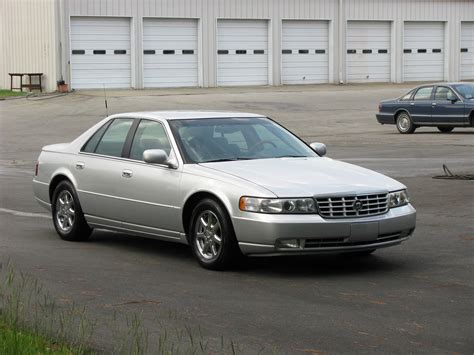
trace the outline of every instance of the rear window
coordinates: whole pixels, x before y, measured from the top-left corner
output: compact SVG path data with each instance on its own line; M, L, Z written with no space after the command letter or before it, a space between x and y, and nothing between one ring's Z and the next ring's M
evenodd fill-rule
M400 100L402 101L406 101L410 100L415 90L414 88L413 90L412 90L406 94L401 97Z

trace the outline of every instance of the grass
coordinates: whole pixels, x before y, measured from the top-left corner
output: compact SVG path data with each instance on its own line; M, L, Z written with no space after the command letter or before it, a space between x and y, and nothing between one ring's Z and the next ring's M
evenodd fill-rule
M189 327L182 324L185 319L178 315L178 311L169 311L169 314L162 313L152 320L153 332L144 324L142 314L124 311L111 314L101 318L100 322L107 325L109 335L101 334L99 338L95 333L99 320L91 320L84 307L78 307L75 303L58 304L36 279L27 274L14 270L10 263L4 264L0 263L0 355L72 354L77 355L104 353L141 355L150 353L167 355L182 354L226 354L233 355L245 353L245 350L233 342L225 339L217 334L204 334L199 327ZM98 350L93 341L105 336L110 340L111 348Z
M24 92L16 91L12 91L4 89L0 89L0 99L10 97L12 97L24 96L28 93Z
M12 325L8 325L0 320L0 354L4 355L31 354L31 355L38 354L64 355L77 354L81 354L81 350L70 347L64 344L59 344L52 342L41 336L30 331L26 331L16 328Z

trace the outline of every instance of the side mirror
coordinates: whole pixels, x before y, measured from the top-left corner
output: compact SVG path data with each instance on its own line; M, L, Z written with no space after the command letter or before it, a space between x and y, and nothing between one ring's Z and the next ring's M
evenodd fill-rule
M452 97L454 98L448 98L449 102L450 100L452 104L456 103L458 100L458 98L456 97Z
M327 153L327 148L325 144L316 142L314 142L310 144L310 146L317 154L321 156L325 156Z
M147 163L152 164L156 164L165 165L171 168L176 169L178 165L177 164L174 160L169 159L169 158L165 151L161 149L148 149L143 152L143 160Z

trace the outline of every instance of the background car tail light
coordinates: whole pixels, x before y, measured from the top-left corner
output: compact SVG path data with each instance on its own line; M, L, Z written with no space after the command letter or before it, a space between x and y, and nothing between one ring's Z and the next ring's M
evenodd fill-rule
M35 176L39 175L38 174L39 166L39 162L36 162L35 165Z

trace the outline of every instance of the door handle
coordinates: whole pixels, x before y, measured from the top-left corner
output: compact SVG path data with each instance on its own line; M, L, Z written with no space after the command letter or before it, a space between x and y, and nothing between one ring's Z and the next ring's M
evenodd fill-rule
M126 170L128 169L122 171L122 177L127 178L131 178L133 176L133 172L130 170Z
M412 106L416 105L412 102L412 103L409 104Z
M75 167L76 169L80 170L84 169L85 165L85 163L83 162L76 162Z
M432 102L432 106L436 106L438 104L434 102L433 104Z

